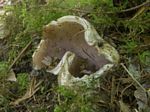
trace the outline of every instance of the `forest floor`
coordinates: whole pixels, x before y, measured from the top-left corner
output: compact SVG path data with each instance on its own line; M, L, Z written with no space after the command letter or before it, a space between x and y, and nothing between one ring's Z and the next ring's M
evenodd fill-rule
M150 6L149 0L128 0L124 1L120 0L53 0L46 1L40 0L31 0L30 2L23 0L17 0L9 5L3 5L4 1L0 1L0 11L4 10L5 13L0 14L0 112L150 112ZM57 83L57 76L46 72L46 70L40 70L38 76L32 76L32 55L40 41L42 36L42 30L43 26L65 15L74 15L85 18L87 20L93 25L99 34L101 36L119 52L120 58L120 62L106 75L102 77L99 83L99 87L93 88L93 96L89 98L88 93L89 88L80 88L79 92L63 87L59 87Z

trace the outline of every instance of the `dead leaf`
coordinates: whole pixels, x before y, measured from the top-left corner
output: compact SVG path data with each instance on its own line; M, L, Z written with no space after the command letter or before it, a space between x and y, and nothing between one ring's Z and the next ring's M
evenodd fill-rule
M128 68L129 72L133 74L134 78L138 79L139 78L141 77L140 73L137 67L138 66L136 66L132 64L130 64Z
M139 111L140 111L146 108L147 106L148 100L146 92L144 92L141 88L137 88L137 89L134 93L134 95L137 101Z
M120 108L121 112L131 112L129 108L124 102L120 100L119 102L120 106Z
M146 45L150 44L150 40L149 36L145 37L143 35L142 39L144 40L144 44Z
M8 81L12 81L16 82L17 80L16 75L12 69L11 69L8 74L9 74L8 78L7 79Z

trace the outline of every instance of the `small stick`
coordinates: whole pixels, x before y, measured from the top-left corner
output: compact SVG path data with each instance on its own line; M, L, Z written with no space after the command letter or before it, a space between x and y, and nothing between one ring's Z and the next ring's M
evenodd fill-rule
M29 47L31 44L33 40L31 40L25 47L24 49L23 47L23 49L15 59L9 67L8 71L12 70L11 69L14 65L20 58L23 54Z
M115 77L113 75L111 85L111 104L113 104L115 100L116 89L115 82Z
M130 21L134 19L141 14L146 10L146 7L141 7L136 13L130 20Z
M125 87L121 92L121 99L123 99L123 95L126 90L133 85L133 81L132 83Z
M119 11L122 13L123 12L128 12L142 7L150 4L150 1L147 1L143 3L134 7L127 9Z
M147 92L145 88L134 78L132 73L130 73L128 69L127 69L123 63L121 63L122 66L126 71L129 75L141 88L144 92Z

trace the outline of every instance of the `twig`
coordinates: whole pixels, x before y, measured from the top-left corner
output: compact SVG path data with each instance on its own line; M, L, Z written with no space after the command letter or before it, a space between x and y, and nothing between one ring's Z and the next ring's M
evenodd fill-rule
M130 84L123 89L121 93L121 100L123 97L123 95L126 90L134 84L132 83Z
M113 75L111 85L111 104L113 104L115 100L115 94L116 90L115 81L115 77Z
M144 92L147 92L145 88L134 78L132 73L130 72L129 71L122 62L121 65L126 71L133 80L134 81L139 85Z
M134 19L144 12L146 9L146 7L141 7L130 20L130 21Z
M147 1L143 3L134 7L127 9L119 11L122 13L125 12L128 12L139 8L147 5L150 4L150 1Z
M33 40L31 40L25 47L19 54L12 63L9 67L8 71L12 70L11 69L14 65L20 58L23 54L29 47L31 44Z
M37 84L36 82L36 78L34 77L32 77L30 84L28 89L24 95L23 97L22 95L22 97L18 99L13 102L10 102L10 105L14 105L15 106L19 104L21 102L26 100L30 98L40 89L39 85L44 81L42 80L40 80Z

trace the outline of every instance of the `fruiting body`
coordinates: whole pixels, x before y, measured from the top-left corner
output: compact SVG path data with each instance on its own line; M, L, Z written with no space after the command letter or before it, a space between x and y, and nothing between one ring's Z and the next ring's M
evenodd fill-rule
M61 60L57 66L47 71L57 75L58 75L58 81L60 85L63 85L70 86L76 82L84 81L88 82L88 79L94 78L98 78L99 77L107 71L115 65L113 64L117 64L119 60L119 56L117 51L102 38L100 37L92 25L87 21L85 19L74 16L65 16L55 21L53 21L49 24L44 27L43 34L43 38L40 43L36 51L34 52L33 57L33 68L37 70L47 66L43 61L46 57L50 57L51 59L56 58L60 59ZM101 47L98 43L102 43ZM82 73L82 76L79 75ZM90 75L86 74L90 73Z

